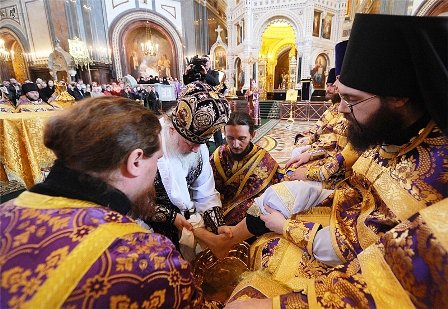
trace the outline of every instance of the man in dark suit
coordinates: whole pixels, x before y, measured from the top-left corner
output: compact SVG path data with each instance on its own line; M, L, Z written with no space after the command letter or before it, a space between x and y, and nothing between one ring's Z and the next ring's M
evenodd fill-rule
M161 113L160 112L159 95L158 93L153 86L149 86L151 87L148 87L148 102L149 108L157 114Z
M70 82L68 89L68 93L74 97L76 102L77 101L81 100L85 97L84 96L83 92L79 89L80 87L80 85L74 82L72 82L71 84Z
M210 59L208 55L204 55L200 58L203 60L202 70L201 74L205 75L205 82L211 86L215 86L219 84L219 72L216 70L211 69L211 63ZM193 64L189 64L183 76L184 84L187 84L195 80L190 71L193 70Z

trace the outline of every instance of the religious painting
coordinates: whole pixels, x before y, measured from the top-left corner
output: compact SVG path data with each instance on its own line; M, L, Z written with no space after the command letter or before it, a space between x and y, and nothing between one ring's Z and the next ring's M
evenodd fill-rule
M313 28L313 36L319 37L320 31L321 13L320 11L314 11Z
M352 0L347 0L346 9L345 16L346 18L350 16L352 7Z
M322 38L329 39L330 39L331 35L332 20L333 16L334 15L328 14L327 14L323 20L322 27L322 32L321 34Z
M141 77L157 76L161 79L164 77L178 77L175 71L175 64L173 61L174 57L173 52L173 44L164 33L160 32L151 26L150 36L148 36L148 30L144 27L140 27L130 31L125 35L124 40L125 44L123 53L127 55L124 75L130 74L138 80ZM152 46L155 52L151 53L147 47L149 47Z
M327 59L324 54L319 54L316 59L315 62L313 69L311 71L311 76L313 83L314 90L315 89L324 89L325 87L325 73L327 69Z
M235 65L235 70L234 83L237 91L242 91L242 87L244 86L245 80L245 74L242 67L242 63L240 59L241 58L236 58Z
M217 46L214 51L213 60L214 58L214 69L219 70L226 70L226 52L223 46Z
M167 54L162 54L159 58L157 62L157 66L158 76L161 77L171 77L171 61L168 57Z

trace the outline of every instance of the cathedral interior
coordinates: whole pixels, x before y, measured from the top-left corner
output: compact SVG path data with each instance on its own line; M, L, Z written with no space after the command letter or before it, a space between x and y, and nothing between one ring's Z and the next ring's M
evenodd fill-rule
M225 159L236 161L233 165L215 165L210 175L222 173L227 192L214 191L223 204L229 201L245 208L243 222L256 227L244 241L227 248L227 257L219 257L221 239L229 235L219 229L227 224L207 229L218 240L204 245L195 240L193 258L189 261L178 243L162 244L145 260L145 246L160 241L151 238L143 245L136 245L144 236L136 238L120 235L120 246L99 257L92 269L79 271L79 286L73 285L60 302L42 302L42 307L53 308L222 308L229 299L236 302L225 308L298 308L305 307L368 308L448 308L447 174L447 130L441 127L431 108L415 121L418 126L425 122L417 136L411 134L416 127L410 126L403 136L390 136L399 140L411 136L408 146L382 144L362 152L351 145L348 131L368 135L360 124L363 116L355 115L353 106L370 101L380 102L381 96L363 89L370 96L352 98L334 90L339 75L330 72L342 64L337 55L339 45L350 40L356 16L380 15L448 18L448 0L0 0L0 220L0 270L3 274L0 289L0 308L32 307L47 298L58 298L51 288L63 291L65 274L56 264L65 258L68 245L37 264L33 259L26 262L38 265L34 272L5 261L52 243L43 241L27 247L27 242L52 230L55 238L65 233L56 232L72 223L55 201L55 219L50 215L32 217L29 213L42 210L39 205L16 217L13 202L15 198L26 204L29 190L46 182L57 162L55 153L44 145L47 124L53 115L75 107L87 97L121 96L141 104L159 119L174 117L183 95L189 91L186 75L197 55L220 79L210 92L213 99L222 95L228 104L229 114L246 111L254 122L243 155L233 153ZM292 185L271 192L290 214L283 227L276 230L260 217L271 215L271 205L258 198L271 188L286 183ZM223 159L219 152L228 142L224 123L206 142L191 141L177 129L186 146L196 150L205 143L210 162ZM291 209L297 201L291 192L309 193L297 187L302 180L320 184L319 207L303 209L293 215ZM331 252L339 264L322 263L312 249L318 238L321 246L339 247ZM169 223L195 239L185 223L175 220L191 211L182 209L162 216L171 218ZM403 119L383 111L389 123L367 128L390 130ZM91 230L84 227L67 234L75 243ZM313 160L320 163L309 166L303 179L288 178ZM155 162L156 183L162 186L176 177L163 177ZM138 277L152 267L156 273L165 266L169 275ZM243 164L237 161L256 150L264 155ZM266 299L271 302L246 307L237 301ZM105 214L117 222L134 212ZM113 289L124 282L134 287L121 294ZM135 295L143 285L151 291L144 299ZM152 232L159 232L140 218L131 218ZM438 106L439 118L448 105L447 95ZM226 220L233 215L231 207L221 218L216 213L212 219ZM251 195L250 204L229 195ZM19 229L15 242L5 234ZM71 208L85 209L90 202L80 203ZM187 179L198 171L189 165ZM444 70L435 86L446 76L446 54ZM306 163L294 159L306 153ZM160 258L157 254L170 251L169 257ZM254 183L243 188L236 181ZM315 235L325 235L329 240L325 243ZM83 278L93 270L102 274ZM387 97L398 101L402 98L388 93ZM440 95L444 92L432 89L430 95ZM340 114L343 100L347 117ZM39 275L48 270L51 280ZM34 101L26 93L39 93ZM69 255L65 261L83 260ZM101 246L89 237L91 247ZM100 303L107 293L111 301ZM357 232L344 230L344 223ZM50 226L38 229L32 223ZM59 278L51 277L52 266ZM407 80L406 71L397 78ZM353 180L352 187L340 185ZM441 36L439 42L446 43L448 38ZM245 271L254 271L250 275L240 276ZM195 186L187 182L186 191ZM102 221L96 217L88 224ZM155 291L157 283L165 287ZM165 192L168 201L173 197Z
M210 55L213 68L224 72L229 88L236 92L247 89L251 78L256 79L266 99L276 89L295 89L302 78L312 77L314 90L323 90L329 69L334 67L334 44L349 38L354 15L358 13L434 16L446 14L446 2L431 0L383 1L366 0L296 1L249 1L141 0L137 1L113 0L109 1L91 0L3 0L0 6L0 79L4 80L13 77L20 82L27 80L34 81L38 78L69 81L81 79L87 82L108 83L129 74L137 79L141 76L166 76L179 79L184 71L189 59L195 55ZM66 60L57 50L67 52Z

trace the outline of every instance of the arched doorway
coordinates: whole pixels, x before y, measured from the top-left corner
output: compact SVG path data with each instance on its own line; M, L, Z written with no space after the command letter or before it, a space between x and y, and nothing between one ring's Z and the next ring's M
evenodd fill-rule
M280 89L286 89L289 78L288 74L289 70L289 53L291 49L292 48L288 48L282 51L281 51L277 58L277 62L275 67L274 80L274 87Z
M140 65L138 62L138 53L136 49L134 53L127 53L126 44L137 44L139 39L136 34L144 30L146 21L151 22L152 36L160 36L161 39L166 39L170 44L159 47L159 51L169 47L173 50L166 56L172 55L172 60L170 65L172 68L170 73L172 77L180 77L184 69L184 64L182 60L184 57L181 37L175 26L170 22L161 16L147 11L139 10L128 13L119 15L112 23L109 29L113 56L114 68L118 79L127 74L131 74L132 68L135 72L135 67ZM157 57L164 57L159 52ZM134 30L138 32L132 34ZM152 61L147 59L147 63Z
M13 77L18 81L22 83L24 81L28 78L28 73L25 60L23 48L19 41L12 33L8 32L2 32L0 35L0 40L3 40L0 43L1 47L5 49L0 54L0 80L8 80Z
M296 38L295 32L293 28L289 23L282 19L277 19L270 23L265 30L262 36L261 46L259 52L259 58L263 66L262 70L265 72L262 83L266 85L266 91L271 92L275 89L281 87L288 88L291 77L290 63L291 55L295 56L296 52L295 46Z
M123 64L123 75L130 74L137 79L141 76L146 77L150 76L169 77L178 77L179 75L177 68L176 58L174 44L168 33L158 25L152 22L139 21L134 23L123 32L123 43L126 53L122 60ZM141 45L144 44L150 39L154 45L157 44L158 48L157 53L153 55L144 52Z

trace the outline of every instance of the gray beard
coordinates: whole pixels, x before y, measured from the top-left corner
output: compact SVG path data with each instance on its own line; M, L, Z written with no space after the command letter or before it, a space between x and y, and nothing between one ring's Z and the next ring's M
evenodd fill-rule
M199 161L200 151L197 153L191 152L187 154L184 154L179 151L178 145L179 141L182 137L176 132L174 136L170 136L168 126L163 132L163 137L165 141L166 145L166 153L164 154L168 159L172 159L177 160L181 162L183 168L188 171L193 169L197 167Z

